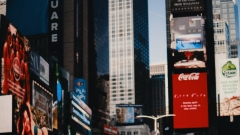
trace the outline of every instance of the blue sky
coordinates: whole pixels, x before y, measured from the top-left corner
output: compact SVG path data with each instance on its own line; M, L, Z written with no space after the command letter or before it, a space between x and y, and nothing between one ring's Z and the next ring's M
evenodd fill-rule
M166 52L167 51L166 44L166 33L165 14L165 0L150 0L148 1L149 13L149 41L150 49L149 47L150 53L150 64L157 64L161 63L166 62L167 57L165 56L167 55Z
M167 50L166 39L166 35L165 8L165 0L150 0L148 1L149 13L149 34L150 56L150 64L157 64L162 63L167 61L167 56L166 52ZM239 13L240 11L240 0L236 0L238 4L239 8ZM239 14L240 16L240 13Z

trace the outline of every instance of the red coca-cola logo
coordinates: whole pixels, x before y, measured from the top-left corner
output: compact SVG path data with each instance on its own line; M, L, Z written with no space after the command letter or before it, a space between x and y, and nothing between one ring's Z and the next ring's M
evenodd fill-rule
M184 80L182 81L193 80L199 80L199 74L201 73L196 73L186 74L182 73L178 76L178 80L180 81Z

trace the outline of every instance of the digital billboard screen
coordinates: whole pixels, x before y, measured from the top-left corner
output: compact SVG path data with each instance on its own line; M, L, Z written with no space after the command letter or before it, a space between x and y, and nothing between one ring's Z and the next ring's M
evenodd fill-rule
M178 13L191 12L200 11L204 11L204 0L171 0L171 13Z
M86 88L86 80L81 78L78 78L74 79L74 93L77 98L86 104L86 91L87 93Z
M240 108L240 99L239 78L239 58L233 58L231 59L219 59L218 61L218 65L216 66L218 69L216 74L218 74L219 81L217 85L219 85L219 94L220 100L219 98L220 106L220 116L240 115L240 111L239 106Z
M173 69L197 68L206 68L206 63L207 57L206 52L205 29L205 20L203 17L199 16L192 16L190 17L183 17L173 18L170 20L171 36L171 43L170 47L171 53L172 56L170 58L171 62L170 66L173 66Z
M209 126L208 119L208 99L207 78L207 73L203 72L205 73L189 73L173 74L172 77L172 87L173 109L173 114L177 115L173 118L174 120L174 128L176 129L191 128L206 128Z
M142 118L138 118L135 116L143 115L143 107L142 105L126 104L116 104L116 117L115 119L117 124L133 124L142 123L143 121L143 119Z

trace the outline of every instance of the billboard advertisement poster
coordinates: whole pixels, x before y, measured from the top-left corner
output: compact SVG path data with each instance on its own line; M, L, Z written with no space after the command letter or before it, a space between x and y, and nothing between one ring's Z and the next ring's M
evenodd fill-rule
M206 62L207 58L206 53L206 47L204 31L205 21L203 17L199 16L194 16L190 17L185 17L173 18L170 20L171 34L171 47L170 45L172 57L170 58L172 62L171 66L173 66L175 70L176 69L193 68L206 68Z
M50 130L52 130L52 109L53 95L46 89L35 81L33 81L32 84L32 112L33 119L38 127L44 126Z
M74 93L77 98L82 101L86 104L86 80L81 78L77 78L79 79L74 79Z
M222 59L218 60L218 64L219 72L216 74L219 74L219 82L220 88L219 86L220 92L220 116L221 116L240 115L240 108L239 110L240 104L240 100L239 79L239 60L238 58L235 58L231 59Z
M10 94L15 96L21 100L29 101L30 100L30 96L29 69L29 56L30 48L28 43L28 39L24 36L10 23L8 23L8 25L6 29L6 37L5 41L3 45L3 53L1 61L2 66L2 70L1 79L2 77L1 86L1 93L4 94Z
M174 128L176 129L191 128L206 128L209 126L208 119L208 100L207 79L207 73L203 72L204 73L189 73L173 74L172 77L172 82L173 98L173 114L177 115L173 118L174 120Z
M116 123L122 124L126 124L141 123L143 122L143 119L141 118L137 118L136 116L142 115L143 107L142 105L125 104L116 104Z
M200 11L204 11L204 0L171 0L171 13L182 13L187 12Z

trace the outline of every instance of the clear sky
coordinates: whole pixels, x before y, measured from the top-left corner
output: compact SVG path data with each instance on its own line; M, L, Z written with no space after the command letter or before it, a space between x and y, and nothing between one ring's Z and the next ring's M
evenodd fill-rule
M157 64L162 63L167 61L167 56L166 51L167 51L166 35L165 8L165 0L150 0L148 1L149 19L149 41L150 49L149 47L150 53L149 51L150 57L150 64ZM238 4L239 11L240 13L240 0L236 0Z
M166 35L165 8L165 0L150 0L148 1L149 19L149 41L150 49L149 47L150 53L149 51L150 57L150 64L157 64L161 63L166 62L167 57L165 56L167 55L166 52L167 51L166 44Z

